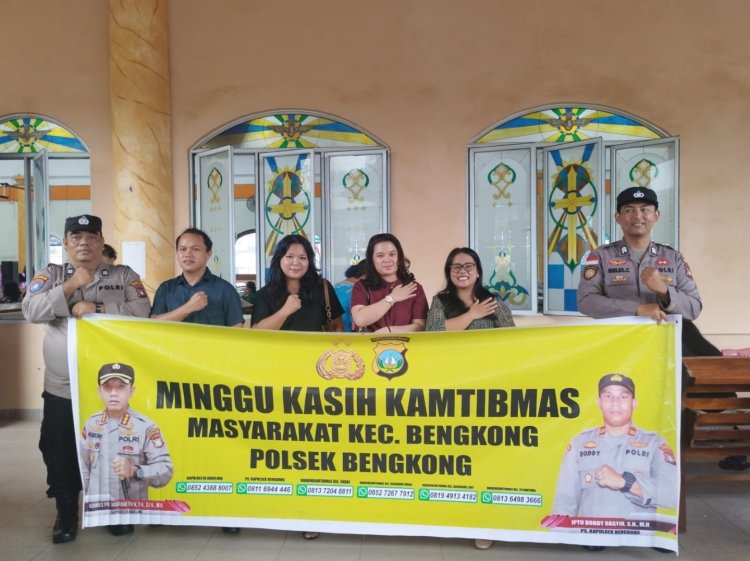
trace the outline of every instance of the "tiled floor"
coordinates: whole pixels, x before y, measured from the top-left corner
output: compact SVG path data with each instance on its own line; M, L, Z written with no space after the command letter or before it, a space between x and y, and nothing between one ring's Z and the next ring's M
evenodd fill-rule
M411 561L462 560L540 560L561 561L588 558L606 560L664 559L672 556L641 548L610 548L600 553L587 552L576 546L508 543L496 543L489 551L474 550L471 540L326 534L311 542L303 540L299 532L244 530L237 536L226 535L215 528L153 527L138 527L133 535L116 538L99 528L82 530L74 543L53 546L50 537L54 516L54 503L44 496L44 467L37 447L39 423L34 421L9 421L0 419L0 561L58 560L105 561L194 561L274 560L283 561L393 561L403 559ZM694 484L688 484L687 514L689 532L680 537L680 558L689 560L734 561L747 558L750 547L750 483ZM698 466L705 469L719 469L712 466Z

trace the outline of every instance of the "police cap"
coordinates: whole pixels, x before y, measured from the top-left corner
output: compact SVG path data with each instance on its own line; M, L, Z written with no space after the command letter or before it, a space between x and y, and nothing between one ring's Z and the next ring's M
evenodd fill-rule
M598 384L598 390L600 394L605 387L613 385L616 385L624 387L629 390L635 398L635 387L632 379L620 373L612 373L606 375L601 378Z
M95 233L101 233L102 229L102 221L99 217L92 215L85 214L80 216L68 217L65 222L65 229L64 233L83 231Z
M102 366L98 373L98 384L101 385L111 379L116 378L128 384L133 384L135 374L133 368L129 365L121 363L110 363Z
M638 187L629 187L621 192L617 197L617 212L619 212L621 207L626 204L633 203L641 203L652 204L658 210L658 201L656 193L654 190L648 188Z

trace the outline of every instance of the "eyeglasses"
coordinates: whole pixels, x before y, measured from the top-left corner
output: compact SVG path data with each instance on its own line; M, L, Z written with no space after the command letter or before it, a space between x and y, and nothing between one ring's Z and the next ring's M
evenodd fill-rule
M462 270L469 272L473 271L476 267L476 263L467 262L469 263L459 264L457 263L450 266L449 269L454 273L458 273Z

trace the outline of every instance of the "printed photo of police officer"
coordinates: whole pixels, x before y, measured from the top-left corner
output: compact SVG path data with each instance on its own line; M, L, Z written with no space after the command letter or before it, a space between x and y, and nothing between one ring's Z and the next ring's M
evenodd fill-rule
M148 487L165 487L173 476L173 463L159 428L152 420L130 408L129 402L135 391L134 383L135 373L132 366L122 363L110 363L102 366L98 373L98 393L106 409L89 417L82 430L79 460L83 477L83 487L87 500L125 500L148 500ZM115 525L108 528L115 536L133 532L132 525Z
M657 507L674 508L678 505L678 490L679 472L674 453L664 439L657 434L636 427L632 418L637 405L635 383L630 377L619 373L610 373L599 379L597 404L603 415L603 425L583 432L577 436L568 444L560 469L552 514L560 515L617 518L632 518L647 513L655 513Z

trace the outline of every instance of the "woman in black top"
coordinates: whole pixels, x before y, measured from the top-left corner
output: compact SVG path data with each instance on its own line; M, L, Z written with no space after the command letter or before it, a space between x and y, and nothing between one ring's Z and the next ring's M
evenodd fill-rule
M343 331L343 310L332 286L320 276L314 265L314 252L309 240L299 235L288 235L281 240L275 250L271 260L269 282L257 292L252 317L252 327L259 329L301 331L322 331L327 322L325 289L328 293L333 331Z
M304 331L322 331L327 322L326 300L323 290L328 292L333 331L344 331L342 318L343 310L332 286L320 276L314 265L314 252L309 240L298 235L288 235L280 241L273 254L270 267L270 281L257 292L252 317L252 328L275 330ZM318 532L307 531L302 533L305 539L313 539L318 537Z

